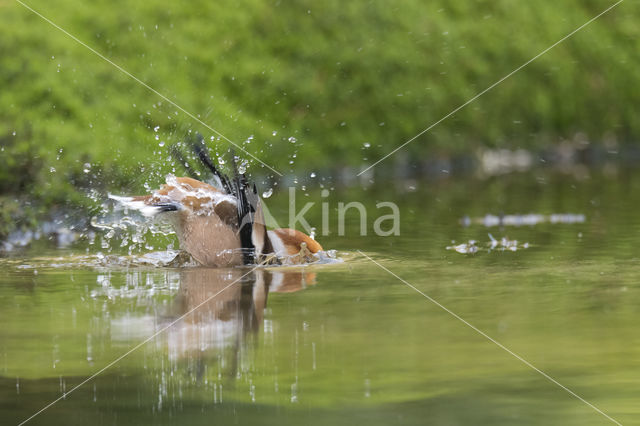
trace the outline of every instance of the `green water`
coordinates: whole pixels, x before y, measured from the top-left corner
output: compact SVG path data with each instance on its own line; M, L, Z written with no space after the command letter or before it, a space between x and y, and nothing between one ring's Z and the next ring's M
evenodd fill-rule
M330 202L361 200L370 207L383 200L397 200L401 211L401 236L358 235L358 218L350 214L345 235L317 236L326 248L337 249L343 263L263 270L149 267L87 262L99 249L82 245L61 251L41 247L0 259L0 415L3 425L20 423L133 348L137 348L26 424L382 424L564 424L579 425L612 423L607 418L360 254L358 249L622 424L640 423L640 256L637 249L640 199L640 174L621 170L615 175L514 175L486 180L446 180L333 191ZM501 213L584 213L585 223L506 227L460 226L459 218ZM530 246L516 251L482 250L474 255L459 254L445 247L475 239L484 250L489 231L495 238L507 237ZM280 193L272 199L273 215L287 214ZM309 221L319 220L319 211L312 211Z

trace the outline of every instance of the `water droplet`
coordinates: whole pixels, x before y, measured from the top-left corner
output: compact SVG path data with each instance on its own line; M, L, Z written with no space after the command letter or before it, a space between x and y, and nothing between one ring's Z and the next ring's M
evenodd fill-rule
M222 157L218 157L218 162L220 165L224 165L225 163L224 159Z
M369 142L365 142L363 145L364 148L370 148L371 144Z
M155 131L153 132L158 132L160 128L160 126L155 126L153 130Z
M158 145L161 147L162 147L166 144L165 143L164 141L160 141Z
M295 144L297 141L298 140L294 137L290 137L289 136L288 141L291 143Z
M273 131L272 134L272 136L276 136L277 135L277 131Z
M310 177L313 178L317 177L316 176L316 174L317 173L314 172L310 173Z
M269 189L263 192L262 195L263 198L270 198L273 193L273 188L269 188Z

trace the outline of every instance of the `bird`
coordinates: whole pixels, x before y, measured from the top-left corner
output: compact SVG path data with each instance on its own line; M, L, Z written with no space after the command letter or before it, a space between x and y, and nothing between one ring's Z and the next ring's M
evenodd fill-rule
M169 222L176 232L181 249L203 266L220 267L255 264L269 264L280 263L293 264L313 261L323 249L320 244L308 235L295 229L283 228L268 230L265 224L262 201L258 194L256 185L249 182L244 173L238 173L233 154L233 179L229 178L214 167L200 136L193 147L200 160L213 174L212 185L191 177L167 176L165 184L149 194L134 196L109 196L127 207L140 211L144 215Z

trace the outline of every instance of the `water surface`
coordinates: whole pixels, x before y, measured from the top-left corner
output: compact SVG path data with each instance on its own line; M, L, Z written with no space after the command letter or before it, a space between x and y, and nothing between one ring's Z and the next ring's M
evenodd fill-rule
M0 259L0 415L3 424L18 424L137 345L141 346L45 411L27 424L355 424L576 424L610 424L607 419L358 253L361 251L623 424L639 423L640 415L640 309L638 235L640 223L636 210L640 203L640 174L621 171L616 176L512 175L486 180L454 180L406 183L333 191L330 202L361 200L375 211L376 201L398 201L401 211L401 236L379 237L370 232L360 236L356 215L349 215L345 235L317 236L326 248L337 248L341 263L255 270L160 267L98 259L99 245L78 244L63 250L40 246ZM482 224L460 225L463 218L530 213L542 214L565 213L584 214L584 223L485 228ZM489 233L496 239L518 240L517 250L488 250ZM476 239L479 252L465 255L446 248ZM276 193L271 203L274 216L286 214L286 206ZM309 215L309 221L319 221L319 211Z

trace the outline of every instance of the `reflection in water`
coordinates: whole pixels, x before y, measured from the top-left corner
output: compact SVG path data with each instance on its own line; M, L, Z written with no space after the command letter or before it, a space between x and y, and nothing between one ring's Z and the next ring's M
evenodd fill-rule
M484 225L485 227L524 226L532 226L545 223L556 224L581 224L586 222L586 216L582 214L563 213L547 215L533 213L522 215L503 215L497 216L488 214L483 217L470 218L468 215L464 217L459 221L463 226L478 225Z
M247 274L247 269L235 268L218 269L198 268L186 268L179 273L179 286L159 315L141 314L136 316L129 314L111 320L111 339L115 341L137 340L154 334L178 319L178 321L157 337L155 350L161 354L166 353L173 372L179 369L188 373L197 382L204 382L207 368L216 367L219 379L224 375L230 377L239 376L239 365L264 323L264 312L270 292L295 292L315 283L315 274L302 268L294 269L277 268L269 269L256 269Z

